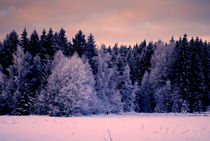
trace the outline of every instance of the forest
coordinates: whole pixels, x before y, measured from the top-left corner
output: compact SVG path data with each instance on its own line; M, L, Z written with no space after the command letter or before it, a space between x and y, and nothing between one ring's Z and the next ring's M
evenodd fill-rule
M36 30L29 35L26 29L19 35L15 30L8 34L0 43L0 115L38 115L61 116L69 116L118 113L128 112L149 113L186 113L205 112L210 102L210 43L204 41L198 37L188 39L186 33L177 40L172 37L168 43L160 40L156 42L148 42L144 40L133 46L118 45L117 43L113 46L97 45L93 33L86 36L82 31L78 31L71 41L67 39L65 30L62 28L59 32L55 32L50 27L49 31L43 30L40 36Z

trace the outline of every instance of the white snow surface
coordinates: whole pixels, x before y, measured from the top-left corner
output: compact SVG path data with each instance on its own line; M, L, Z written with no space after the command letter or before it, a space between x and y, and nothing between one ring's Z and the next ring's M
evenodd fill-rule
M111 115L87 116L81 117L59 117L37 116L0 116L0 141L210 141L210 114L143 114L133 114Z

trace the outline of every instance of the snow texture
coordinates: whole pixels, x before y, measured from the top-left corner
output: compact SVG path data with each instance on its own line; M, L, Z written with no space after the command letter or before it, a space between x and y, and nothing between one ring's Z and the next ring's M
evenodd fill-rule
M210 137L210 119L209 114L204 115L204 114L163 114L135 114L131 114L121 115L110 115L106 116L102 115L98 116L82 117L59 117L37 116L0 116L0 141L43 141L86 141L84 140L93 141L189 141L209 141Z

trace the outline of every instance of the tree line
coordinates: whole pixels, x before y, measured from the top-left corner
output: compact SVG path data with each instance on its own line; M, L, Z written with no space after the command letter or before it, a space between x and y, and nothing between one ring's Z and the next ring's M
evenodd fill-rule
M29 36L25 28L20 36L14 31L7 35L4 40L0 43L0 114L19 115L28 115L33 114L40 115L61 116L84 115L105 113L138 112L158 112L162 113L175 112L205 112L210 102L209 84L210 54L210 44L197 37L189 40L186 34L178 40L171 39L168 43L161 41L147 43L145 40L140 43L133 46L128 46L115 44L113 47L102 45L97 47L92 33L86 37L81 30L69 41L66 36L64 28L57 32L53 32L52 28L49 31L43 30L40 36L35 29Z

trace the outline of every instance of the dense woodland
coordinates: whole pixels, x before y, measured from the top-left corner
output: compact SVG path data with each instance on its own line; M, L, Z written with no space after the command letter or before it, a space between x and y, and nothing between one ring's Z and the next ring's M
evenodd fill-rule
M71 41L67 39L64 28L55 34L51 28L49 31L44 30L40 35L34 30L29 36L26 29L19 35L14 31L7 35L4 40L0 43L0 114L17 115L28 115L33 114L40 115L63 116L118 113L125 112L204 112L210 103L210 83L210 44L198 38L194 38L188 39L186 34L178 40L171 39L168 43L162 41L154 42L146 42L145 40L140 43L133 46L125 46L116 44L112 47L108 47L104 45L96 46L94 36L91 34L86 37L81 30L73 37Z

